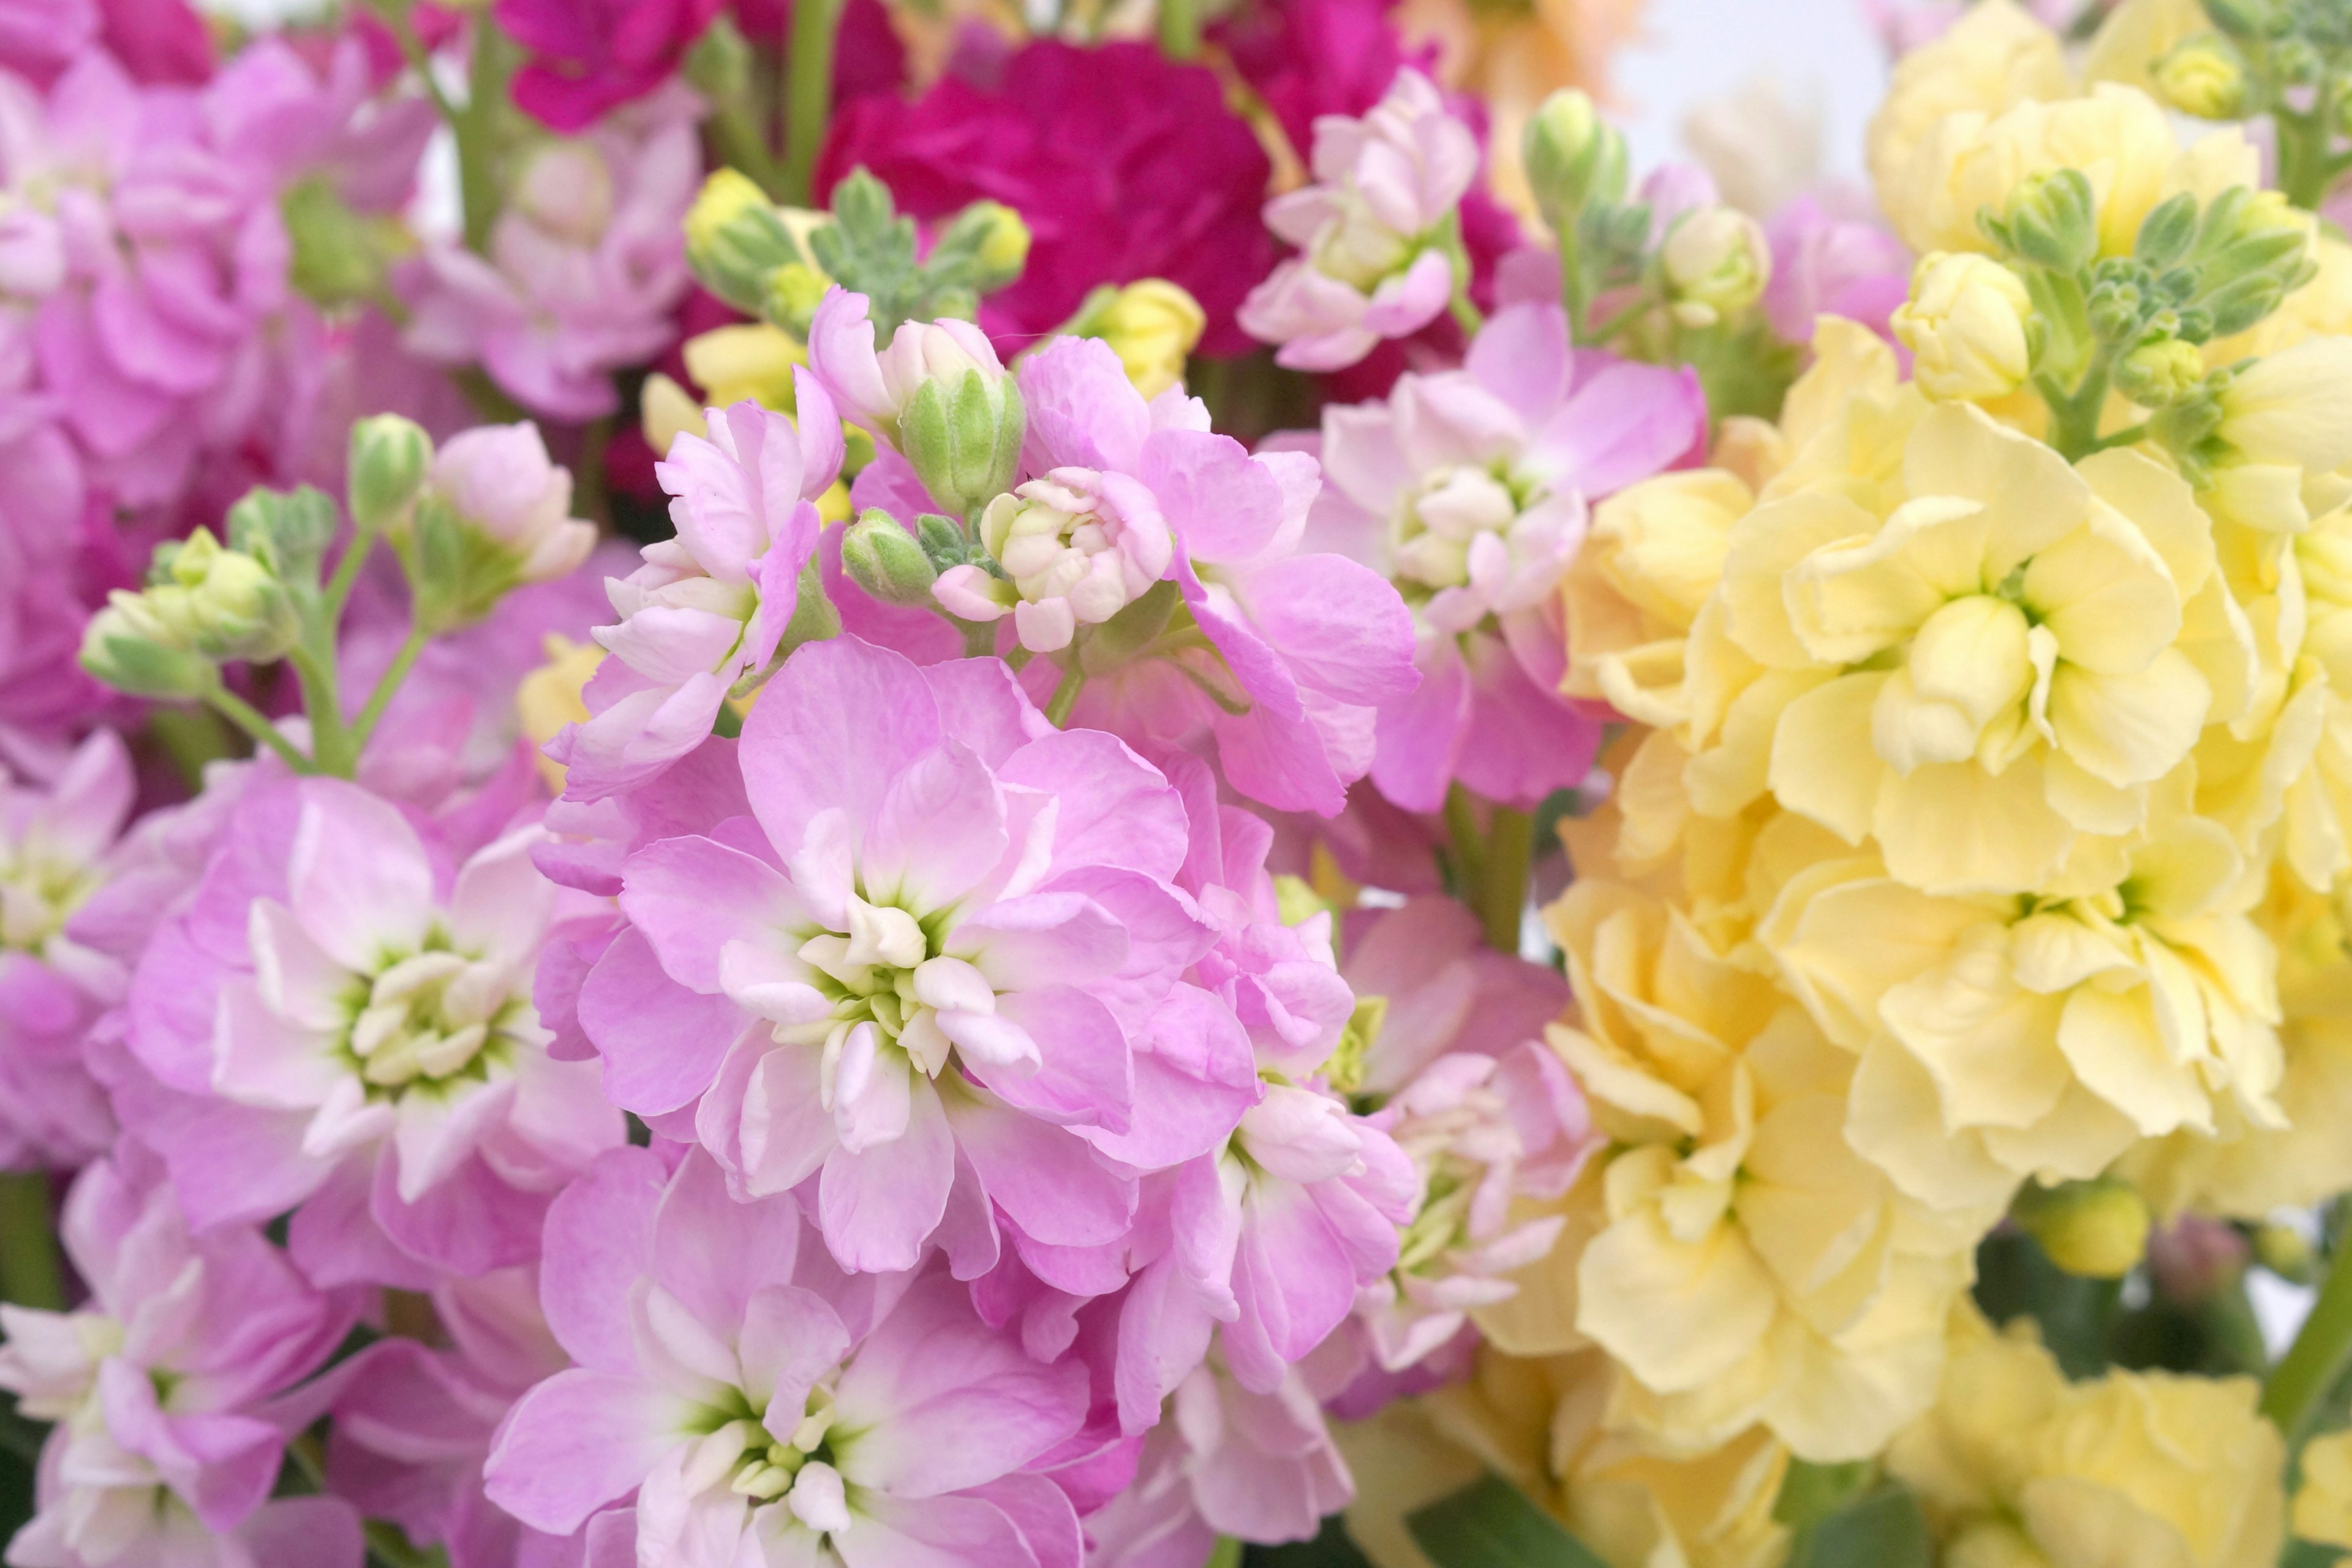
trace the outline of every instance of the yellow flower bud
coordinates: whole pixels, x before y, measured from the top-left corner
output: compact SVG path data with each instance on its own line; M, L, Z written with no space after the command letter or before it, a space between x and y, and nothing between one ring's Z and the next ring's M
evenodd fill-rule
M2203 380L2206 373L2203 356L2195 346L2177 339L2164 339L2142 344L2126 354L2117 368L2116 382L2118 390L2136 404L2150 407L2165 405L2187 396Z
M605 653L593 643L577 644L551 633L544 639L543 651L549 662L525 675L515 693L518 717L522 731L537 747L543 746L570 723L585 723L591 716L583 698L583 688L598 668ZM561 794L564 786L565 768L541 753L533 758L552 793Z
M2246 94L2246 70L2235 49L2218 35L2209 34L2184 41L2155 63L2151 77L2158 94L2175 109L2203 120L2235 120L2243 110Z
M1752 218L1727 205L1695 210L1678 220L1668 233L1660 258L1673 314L1685 326L1703 329L1750 305L1760 296L1770 277L1770 248L1759 225Z
M689 209L684 223L689 250L708 250L717 240L723 227L745 212L768 203L764 193L747 175L730 167L720 167L709 176Z
M2030 1186L2019 1195L2011 1213L2020 1225L2040 1243L2053 1263L2068 1273L2086 1278L2116 1279L2130 1271L2145 1254L2151 1219L2146 1204L2136 1190L2121 1181L2104 1179L2045 1188Z
M1198 343L1205 325L1205 313L1194 299L1181 286L1160 279L1147 279L1124 286L1097 313L1090 327L1117 353L1132 384L1148 400L1182 381L1188 356Z
M2002 397L2023 384L2032 365L2026 328L2033 309L2024 283L2004 265L1977 254L1937 252L1923 258L1914 272L1909 300L1895 312L1891 322L1898 338L1915 355L1914 377L1921 391L1936 399L1977 401Z
M684 432L705 437L709 434L701 405L677 382L657 371L647 376L641 392L641 426L647 443L657 456L666 457L677 437Z
M748 398L776 411L790 412L793 407L793 367L807 362L805 350L782 331L763 322L720 327L688 339L681 349L686 366L695 384L702 389L706 406L726 407Z

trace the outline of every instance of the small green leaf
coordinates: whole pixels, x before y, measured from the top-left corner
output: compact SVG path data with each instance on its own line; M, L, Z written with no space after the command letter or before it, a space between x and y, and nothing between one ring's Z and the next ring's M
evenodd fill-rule
M1413 1538L1438 1568L1606 1568L1601 1560L1517 1488L1491 1473L1473 1485L1408 1515L1406 1523Z
M1818 1464L1795 1459L1790 1464L1775 1503L1773 1517L1795 1530L1802 1531L1822 1522L1853 1502L1875 1479L1875 1468L1868 1459L1842 1464Z
M1888 1486L1826 1519L1801 1537L1788 1568L1931 1568L1935 1557L1926 1522L1910 1493Z
M1368 1560L1348 1533L1340 1515L1325 1517L1318 1535L1311 1540L1271 1546L1251 1545L1236 1556L1241 1568L1371 1568Z

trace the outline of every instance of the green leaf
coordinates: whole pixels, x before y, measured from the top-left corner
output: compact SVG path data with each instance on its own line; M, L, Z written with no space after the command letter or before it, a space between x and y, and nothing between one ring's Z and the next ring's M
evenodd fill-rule
M1327 1516L1318 1534L1313 1540L1272 1546L1250 1545L1238 1554L1236 1561L1244 1568L1370 1568L1370 1563L1347 1532L1340 1515Z
M1787 1568L1931 1568L1935 1557L1926 1522L1910 1493L1890 1486L1827 1518L1800 1538Z
M1792 1459L1786 1473L1773 1510L1774 1519L1801 1531L1823 1521L1847 1507L1870 1488L1875 1479L1875 1467L1867 1459L1841 1464L1818 1464Z
M1509 1482L1491 1474L1470 1486L1406 1516L1411 1535L1438 1568L1606 1568L1601 1560L1580 1543L1559 1523Z

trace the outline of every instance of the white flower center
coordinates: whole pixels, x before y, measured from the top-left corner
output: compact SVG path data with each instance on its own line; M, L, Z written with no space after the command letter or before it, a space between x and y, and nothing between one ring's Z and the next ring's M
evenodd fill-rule
M95 889L99 880L88 868L46 854L36 845L0 846L0 950L37 952L61 931L68 919Z
M1433 590L1464 586L1471 581L1471 551L1481 535L1499 535L1506 540L1531 497L1500 468L1463 464L1436 469L1402 503L1395 522L1398 574L1408 584Z
M527 997L516 994L509 967L467 957L448 948L436 932L421 951L398 958L377 973L355 1003L345 1043L362 1079L373 1089L396 1093L420 1079L438 1082L465 1075L481 1076L516 1036L536 1029L536 1013Z

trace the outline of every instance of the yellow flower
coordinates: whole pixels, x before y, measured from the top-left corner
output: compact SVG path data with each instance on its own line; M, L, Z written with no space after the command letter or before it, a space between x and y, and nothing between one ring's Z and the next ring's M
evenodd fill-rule
M2174 809L2101 888L2032 897L1931 897L1890 878L1873 857L1827 859L1790 878L1756 938L1830 1039L1859 1053L1845 1136L1907 1195L1940 1209L2003 1203L2020 1181L2095 1177L2137 1141L2190 1129L2209 1135L2230 1121L2276 1128L2282 1066L2272 946L2239 903L2243 863L2223 829Z
M2112 450L2070 468L2055 453L1964 405L1943 405L1923 415L1901 447L1901 470L1887 486L1822 482L1769 499L1731 529L1716 629L1703 614L1690 649L1694 798L1706 812L1738 811L1761 789L1855 844L1874 836L1895 879L1929 890L2023 892L2042 887L2086 837L2129 834L2147 817L2147 787L2187 758L2215 704L2214 679L2243 639L2221 609L2210 524L2183 481L2142 455Z
M1664 474L1629 487L1602 501L1564 584L1570 664L1562 690L1573 697L1605 701L1637 721L1663 727L1679 722L1684 645L1696 616L1720 580L1728 530L1754 503L1749 487L1727 471L1711 468Z
M2110 12L2095 36L2082 67L2085 80L2114 81L2144 89L2153 88L2153 66L2179 44L2210 29L2211 24L2200 0L2126 0Z
M1916 1494L1943 1545L1942 1562L1968 1568L2270 1568L2284 1540L2284 1442L2256 1410L2258 1385L2251 1379L2117 1372L2070 1385L2046 1351L2021 1329L1997 1335L1969 1310L1958 1315L1941 1395L1934 1412L1896 1439L1886 1457L1887 1470Z
M2302 1483L2294 1499L2292 1518L2294 1535L2305 1541L2352 1549L2352 1430L2339 1430L2315 1438L2305 1447L2300 1457Z
M1913 275L1909 300L1891 318L1895 332L1915 356L1914 378L1923 392L1935 399L1982 401L2004 396L2022 386L2031 367L2026 329L2034 307L2023 283L2009 268L1978 254L1935 252L1922 258Z
M713 329L686 341L681 350L689 376L703 389L706 406L724 408L747 399L783 413L793 409L793 367L806 363L805 349L780 329L763 322L737 324Z
M1205 314L1195 300L1179 285L1163 279L1147 279L1122 287L1093 320L1086 330L1105 339L1118 354L1131 383L1148 400L1181 383L1189 355L1198 344L1205 325Z
M2216 368L2235 364L2246 359L2268 355L2313 337L2352 334L2352 246L2312 218L2314 235L2307 253L2317 270L2312 279L2284 298L2279 309L2242 333L2206 344L2207 365Z
M657 457L665 457L679 433L707 437L708 428L702 407L682 385L662 372L654 372L646 377L641 391L641 425L646 439Z
M577 644L551 633L545 638L543 650L547 662L525 675L517 688L516 703L520 728L534 746L533 761L553 794L560 795L564 787L565 767L537 752L570 723L585 723L591 716L582 695L583 687L595 673L604 656L604 650L593 643Z
M1907 176L1916 152L1941 121L1957 112L1992 117L2019 103L2064 97L2072 89L2059 37L2010 0L1987 0L1970 8L1940 37L1905 55L1895 65L1889 89L1868 130L1869 165L1885 206L1888 188Z

